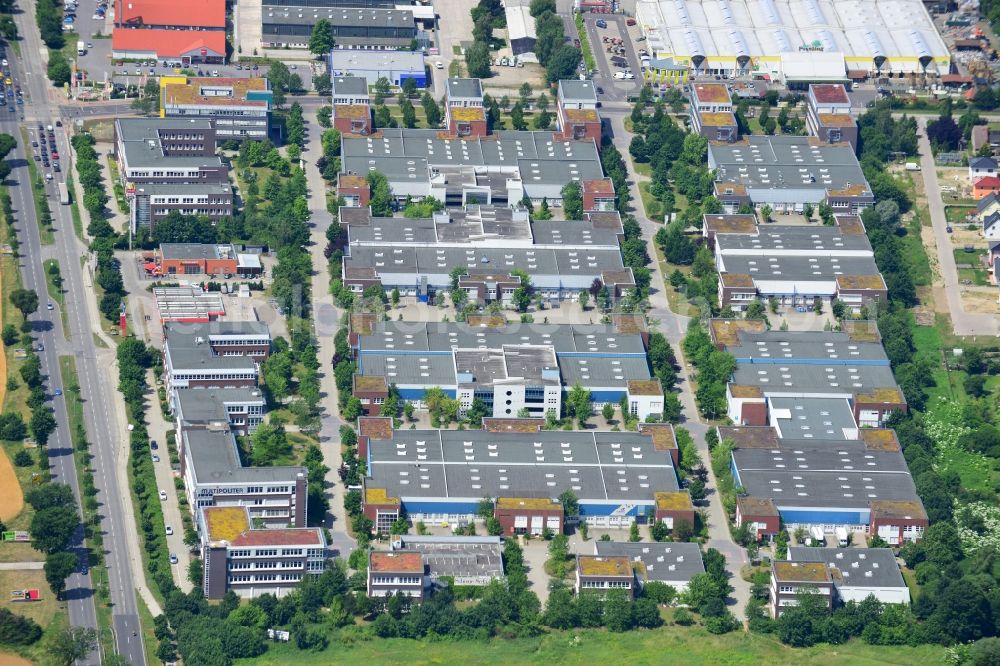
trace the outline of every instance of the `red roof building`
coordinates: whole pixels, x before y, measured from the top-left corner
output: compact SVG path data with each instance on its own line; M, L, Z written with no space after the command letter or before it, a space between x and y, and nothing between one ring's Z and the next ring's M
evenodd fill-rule
M175 59L185 65L193 63L220 63L225 60L226 48L225 41L226 19L224 0L116 0L115 25L112 37L112 57L118 59Z
M973 185L973 198L977 200L981 199L991 194L1000 194L1000 178L993 175L977 179Z

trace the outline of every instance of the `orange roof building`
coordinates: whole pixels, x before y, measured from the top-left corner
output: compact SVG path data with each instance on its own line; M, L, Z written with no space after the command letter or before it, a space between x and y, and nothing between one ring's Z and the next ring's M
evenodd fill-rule
M127 26L131 27L176 29L191 28L225 30L226 23L225 0L117 0L115 11L115 27Z

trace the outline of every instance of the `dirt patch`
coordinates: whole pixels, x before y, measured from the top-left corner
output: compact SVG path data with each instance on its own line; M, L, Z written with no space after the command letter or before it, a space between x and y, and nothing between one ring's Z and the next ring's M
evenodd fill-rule
M20 656L8 653L0 653L0 666L32 666L32 662Z
M1000 303L998 300L996 291L983 289L982 291L969 289L962 289L961 294L961 300L964 311L972 313L987 314L995 314L1000 313Z
M17 516L23 510L23 494L12 464L5 450L0 447L0 521L7 521Z

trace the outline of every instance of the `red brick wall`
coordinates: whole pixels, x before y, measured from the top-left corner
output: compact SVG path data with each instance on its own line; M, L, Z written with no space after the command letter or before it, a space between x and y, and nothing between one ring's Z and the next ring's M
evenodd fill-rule
M693 529L695 524L695 514L694 510L665 510L657 509L655 513L655 520L659 521L661 520L666 521L667 518L672 518L675 526L679 520L685 520Z
M542 516L543 520L543 525L547 523L548 516L558 516L560 519L560 531L564 524L564 518L562 509L539 509L517 508L508 509L497 507L495 510L495 517L500 523L502 527L504 535L514 534L515 524L515 517L520 516L527 516L528 520L528 527L529 533L531 526L531 518L534 516Z

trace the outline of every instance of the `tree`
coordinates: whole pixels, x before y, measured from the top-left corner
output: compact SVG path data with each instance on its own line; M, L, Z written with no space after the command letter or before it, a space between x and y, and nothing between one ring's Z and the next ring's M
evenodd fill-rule
M524 81L521 85L519 89L519 99L522 107L527 106L529 100L533 91L531 85L528 81Z
M957 149L962 138L963 132L950 114L944 115L928 123L926 130L928 139L937 152L944 151L952 151Z
M77 564L77 558L73 553L62 551L49 554L46 558L44 568L46 579L57 599L61 598L62 593L65 589L65 579L75 571Z
M252 437L252 447L250 458L254 466L267 466L275 464L278 460L291 454L292 448L287 438L284 428L280 423L276 423L272 420L259 425Z
M529 7L529 13L533 18L537 18L547 12L555 14L556 12L556 5L555 0L531 0Z
M31 521L31 532L35 548L46 553L53 553L65 550L79 524L79 519L74 504L68 505L49 507L36 512Z
M60 663L69 666L79 659L83 658L95 650L97 645L97 635L95 630L81 627L67 627L51 635L47 647L48 652Z
M429 92L425 91L421 98L421 103L427 119L427 126L430 128L436 128L441 124L442 116L440 107L430 94Z
M620 589L613 589L608 592L604 602L604 624L611 632L623 632L632 629L635 625L633 614L633 603L628 597L625 591Z
M586 419L590 416L592 407L590 392L577 383L570 389L565 400L566 409L569 415L576 418L581 428L585 428Z
M11 304L22 313L23 320L26 320L29 315L37 311L39 304L39 299L37 293L32 289L17 289L12 291L9 297Z
M549 83L554 83L563 79L572 78L575 73L582 56L579 49L568 44L564 44L556 49L550 58L546 66L546 77Z
M61 51L50 51L49 59L47 69L47 76L54 86L62 86L70 82L72 75L71 68L65 57Z
M567 220L579 220L583 219L583 209L582 190L578 181L572 181L563 187L562 191L563 207L564 215Z
M613 418L615 413L614 406L610 403L605 403L602 409L602 415L606 422L610 422Z
M318 56L328 54L332 49L334 45L334 41L332 27L329 21L324 18L320 18L315 24L312 31L309 42L309 51Z
M12 612L4 608L0 608L0 645L30 645L38 641L42 634L42 628L31 619Z
M483 79L488 78L491 74L490 57L488 45L480 41L475 41L465 52L465 58L468 71L470 77Z
M512 108L510 114L511 118L512 128L516 130L523 130L527 127L524 121L524 110L521 102L517 102Z

